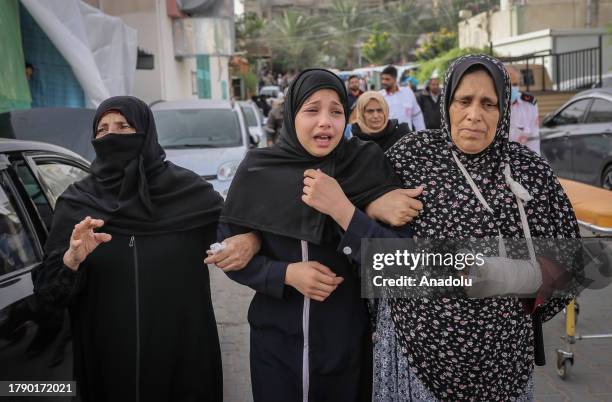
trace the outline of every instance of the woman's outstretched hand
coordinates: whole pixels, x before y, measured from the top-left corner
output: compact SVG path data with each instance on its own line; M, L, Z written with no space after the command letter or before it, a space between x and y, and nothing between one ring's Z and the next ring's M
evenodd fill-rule
M338 182L333 178L319 170L309 169L304 172L304 185L302 199L304 203L322 213L330 216L346 231L355 211L355 207L346 196Z
M76 225L73 230L71 235L69 248L65 253L63 257L63 261L66 266L74 271L78 270L79 266L86 258L90 254L101 244L108 242L112 239L112 235L105 233L97 233L93 230L104 226L104 221L99 219L95 219L87 217Z

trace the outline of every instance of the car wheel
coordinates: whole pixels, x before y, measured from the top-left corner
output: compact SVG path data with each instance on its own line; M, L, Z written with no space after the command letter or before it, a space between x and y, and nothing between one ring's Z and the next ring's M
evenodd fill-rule
M603 174L602 175L602 186L603 188L608 190L612 190L612 165L608 165L604 170Z

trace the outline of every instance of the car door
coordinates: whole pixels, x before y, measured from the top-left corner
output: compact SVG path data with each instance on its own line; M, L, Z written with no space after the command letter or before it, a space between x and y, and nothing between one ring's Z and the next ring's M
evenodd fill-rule
M605 167L612 161L612 102L602 98L595 98L588 111L582 130L571 136L572 159L573 161L575 179L582 182L596 186L600 186L603 172Z
M570 138L583 130L582 123L592 99L579 99L569 104L551 118L544 122L544 127L541 131L541 150L543 155L549 162L557 175L569 179L574 179L574 174Z
M41 303L32 292L32 274L42 261L42 248L51 226L53 210L57 199L68 185L88 174L88 165L63 154L33 152L24 154L18 153L10 155L3 177L13 179L6 185L13 189L15 202L21 207L21 214L26 218L34 244L34 250L37 257L36 263L22 270L18 281L13 277L7 277L6 281L0 275L0 300L7 306L0 313L0 380L57 380L67 381L72 379L72 346L67 311ZM69 398L55 397L47 400L65 401ZM11 364L4 365L5 357L11 360ZM2 348L2 339L9 339ZM31 400L21 396L19 400ZM24 297L15 301L19 294ZM24 250L30 250L26 243Z
M72 377L72 358L66 358L65 352L68 346L64 336L68 331L68 321L66 313L63 309L52 308L39 302L33 292L33 274L42 262L42 243L38 237L36 221L40 217L33 213L33 202L27 198L28 194L10 161L5 155L0 155L0 250L0 381L70 381ZM59 401L68 401L70 397L51 397L44 400ZM41 399L34 397L20 397L19 400L30 401Z

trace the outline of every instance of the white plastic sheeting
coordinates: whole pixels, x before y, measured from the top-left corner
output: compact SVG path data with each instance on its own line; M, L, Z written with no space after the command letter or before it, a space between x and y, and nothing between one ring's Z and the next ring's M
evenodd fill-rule
M116 17L109 16L79 0L21 0L22 3L51 41L70 65L85 94L89 106L97 107L102 101L110 96L131 94L137 62L137 31L129 27Z

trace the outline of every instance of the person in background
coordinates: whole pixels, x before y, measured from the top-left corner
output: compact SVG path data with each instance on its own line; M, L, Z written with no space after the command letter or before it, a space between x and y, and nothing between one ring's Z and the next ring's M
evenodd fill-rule
M438 77L433 77L426 83L425 90L417 96L417 101L421 109L424 116L425 124L427 129L439 129L441 125L440 98L440 87Z
M32 78L34 72L34 68L32 64L28 62L26 62L25 65L25 72L27 80L30 81Z
M416 93L419 82L412 74L412 70L408 69L403 73L402 78L400 82L400 86L409 86L412 90L412 91Z
M352 110L356 102L359 97L363 92L360 88L360 81L358 75L351 75L348 79L348 104L349 110Z
M258 107L262 112L265 117L268 117L269 113L271 109L270 105L267 103L265 95L255 95L251 97L251 99Z
M352 135L362 140L375 142L385 152L395 144L398 140L411 131L408 123L400 123L395 119L389 119L389 109L387 104L383 97L378 92L372 91L367 91L357 101L353 113L357 114L351 121L351 129Z
M519 89L521 74L519 70L510 65L505 65L506 69L510 77L512 86L511 101L510 130L510 141L514 141L524 145L539 155L540 151L539 122L539 113L537 103L535 96L526 92L520 92Z
M381 76L381 82L383 89L379 92L385 99L389 107L389 117L392 119L397 119L400 123L404 122L409 124L412 130L416 131L425 129L426 127L421 109L412 90L408 87L400 87L397 83L398 73L396 68L390 65L383 70Z
M269 113L265 128L268 134L268 146L272 146L277 140L281 129L283 124L284 102L284 96L280 96L273 100L272 108Z

